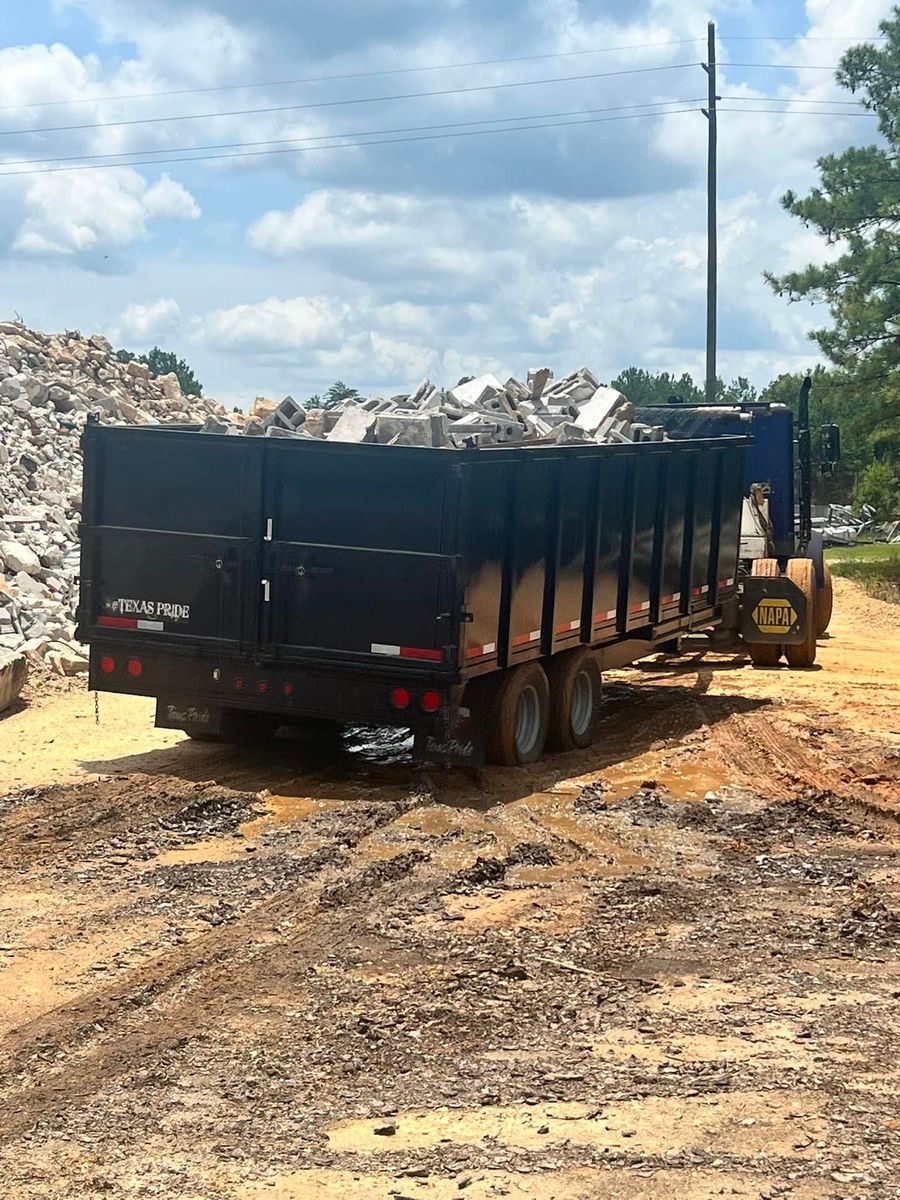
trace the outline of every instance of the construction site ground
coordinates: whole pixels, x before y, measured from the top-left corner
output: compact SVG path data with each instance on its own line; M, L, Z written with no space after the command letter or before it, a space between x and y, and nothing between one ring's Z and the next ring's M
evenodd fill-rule
M83 685L34 679L19 706L0 719L0 1194L4 1200L62 1197L174 1197L192 1200L486 1200L502 1196L532 1200L900 1197L900 610L837 580L835 618L814 670L752 669L742 655L686 653L608 675L596 746L521 769L430 771L414 764L402 734L356 730L339 742L300 737L253 749L200 744L152 727L152 701L101 695L98 709Z

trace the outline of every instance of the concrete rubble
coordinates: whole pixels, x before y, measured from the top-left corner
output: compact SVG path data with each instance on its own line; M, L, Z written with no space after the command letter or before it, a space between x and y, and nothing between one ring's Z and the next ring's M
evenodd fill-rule
M0 656L13 654L35 665L67 676L87 670L87 651L74 640L79 562L78 537L81 503L80 435L90 413L106 424L145 425L182 423L209 433L455 449L509 445L541 446L662 440L663 431L636 422L634 408L620 392L602 385L586 367L556 380L548 367L529 371L525 382L484 374L443 390L425 379L411 392L388 397L353 397L334 409L308 408L290 396L279 402L258 395L246 413L232 412L206 396L184 395L175 374L153 377L145 363L119 361L109 340L72 331L49 336L17 322L0 322Z
M548 367L528 372L526 383L512 377L504 382L491 373L461 380L454 388L440 389L425 378L412 393L370 398L353 397L335 409L306 409L289 395L278 406L259 398L251 409L250 420L241 428L210 418L203 431L347 442L457 449L508 444L538 445L627 442L664 440L663 429L635 422L635 409L622 393L601 384L586 367L557 380Z
M78 564L78 526L81 504L81 459L79 437L90 412L106 424L150 425L164 423L201 424L213 417L230 429L246 420L206 397L183 395L176 375L153 378L144 363L119 361L106 338L69 331L54 336L35 331L18 322L0 322L0 657L6 689L21 685L24 667L7 665L14 660L67 675L87 670L86 649L74 641Z

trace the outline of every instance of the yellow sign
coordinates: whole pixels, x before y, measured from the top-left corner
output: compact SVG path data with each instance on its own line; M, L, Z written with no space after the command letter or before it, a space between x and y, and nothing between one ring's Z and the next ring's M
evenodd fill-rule
M766 598L761 600L753 611L753 620L760 632L764 634L788 634L797 620L797 614L790 602L785 599Z

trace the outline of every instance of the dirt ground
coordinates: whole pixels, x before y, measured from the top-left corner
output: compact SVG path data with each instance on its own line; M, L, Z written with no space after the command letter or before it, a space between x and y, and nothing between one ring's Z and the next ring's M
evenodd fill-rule
M429 773L411 762L402 736L356 730L341 746L294 740L263 751L200 745L152 727L152 702L101 695L98 708L80 685L37 684L0 724L0 1197L175 1197L193 1200L494 1200L675 1200L900 1197L900 611L838 580L836 615L815 670L755 670L737 656L659 658L607 677L597 746L520 770Z

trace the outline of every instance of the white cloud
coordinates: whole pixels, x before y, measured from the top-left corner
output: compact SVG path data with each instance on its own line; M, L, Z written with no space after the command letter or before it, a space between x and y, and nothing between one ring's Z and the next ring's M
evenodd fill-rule
M173 220L184 219L198 219L201 215L201 209L192 195L179 183L171 179L166 173L159 180L147 189L143 199L145 211L148 217Z
M181 322L181 312L177 301L171 298L163 298L146 304L134 303L127 306L122 314L121 322L116 340L129 337L142 342L155 338L178 328Z
M14 252L24 255L72 256L122 248L148 237L148 220L156 218L183 219L199 215L199 209L185 189L165 176L151 187L135 170L125 167L109 171L69 174L51 173L29 177L24 196L24 216L12 242Z
M240 350L247 347L263 349L288 350L295 347L332 344L341 336L348 310L324 296L305 297L300 296L284 300L272 297L255 304L246 303L210 313L199 322L194 331L194 336L224 349Z

